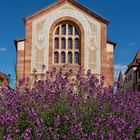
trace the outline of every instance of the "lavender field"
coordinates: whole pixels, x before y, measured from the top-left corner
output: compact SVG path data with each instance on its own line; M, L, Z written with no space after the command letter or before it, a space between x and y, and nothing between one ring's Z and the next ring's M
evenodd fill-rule
M72 70L65 72L61 68L57 73L54 68L52 72L42 75L46 80L41 80L37 82L36 70L35 72L34 70L35 82L31 89L30 86L30 79L24 79L20 80L20 84L19 88L15 89L0 89L0 139L5 140L140 140L140 93L123 93L119 92L116 94L113 93L113 88L111 87L104 88L103 83L106 78L102 77L100 82L89 70L86 75L87 76L83 76L83 71L81 68L77 73L76 78L72 79Z

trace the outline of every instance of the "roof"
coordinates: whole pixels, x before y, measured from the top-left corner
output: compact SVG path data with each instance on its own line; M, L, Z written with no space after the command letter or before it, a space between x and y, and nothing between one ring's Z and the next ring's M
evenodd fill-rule
M108 38L107 43L112 44L115 48L117 44L115 41L111 40L109 40Z
M130 64L133 65L135 65L133 66L139 65L138 60L140 60L140 50L138 50L134 58L132 63Z
M63 4L67 2L71 4L85 12L96 19L108 25L109 24L109 20L106 19L100 15L90 10L86 7L79 3L75 0L60 0L56 2L51 5L46 7L35 13L31 15L24 18L24 22L25 21L29 19L31 19L37 16L45 11L49 10L56 6L57 6L57 7L62 5Z
M139 61L137 60L140 60L140 50L138 50L132 62L128 65L128 68L125 73L126 75L128 71L133 67L137 67L139 65Z
M5 79L9 80L8 79L7 75L3 74L5 73L0 72L0 78Z
M17 43L23 41L25 41L25 38L22 38L14 40L15 46L17 51Z

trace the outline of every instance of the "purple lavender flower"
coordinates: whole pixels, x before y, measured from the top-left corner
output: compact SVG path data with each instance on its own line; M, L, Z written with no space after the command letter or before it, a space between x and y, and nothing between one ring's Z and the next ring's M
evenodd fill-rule
M97 135L97 133L93 131L91 134L94 139Z
M19 129L15 129L15 132L18 133L21 131Z
M140 129L140 94L137 92L130 93L124 92L123 94L120 92L115 95L113 93L112 87L103 87L104 76L100 81L89 70L87 74L83 74L83 70L81 67L79 70L76 77L72 78L71 70L66 71L66 67L59 69L61 70L56 69L51 72L46 74L46 79L41 81L36 80L34 84L31 88L29 87L30 79L26 79L26 78L21 81L22 86L18 88L14 89L0 89L0 93L2 93L2 96L0 96L0 130L2 130L1 136L3 140L10 139L16 139L20 138L24 140L37 139L63 139L65 140L71 138L79 140L96 139L101 139L99 140L107 139L111 140L116 139L122 139L126 140L133 139L139 139ZM34 76L37 75L35 71Z
M54 116L54 126L57 127L59 126L61 122L60 117L58 114L55 118Z

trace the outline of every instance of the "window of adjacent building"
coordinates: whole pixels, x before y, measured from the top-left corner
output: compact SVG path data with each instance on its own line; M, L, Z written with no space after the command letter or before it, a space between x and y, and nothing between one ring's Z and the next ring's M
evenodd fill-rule
M140 93L140 85L137 86L137 91L139 91Z
M138 71L138 78L140 78L140 71Z
M128 77L128 81L129 83L132 79L132 74L129 74Z
M58 25L57 25L54 31L53 37L54 39L54 45L53 49L54 55L54 64L80 64L80 48L81 50L80 42L81 40L80 35L79 28L72 23L68 22L64 22L66 23L62 23Z
M132 74L130 74L130 82L132 79Z

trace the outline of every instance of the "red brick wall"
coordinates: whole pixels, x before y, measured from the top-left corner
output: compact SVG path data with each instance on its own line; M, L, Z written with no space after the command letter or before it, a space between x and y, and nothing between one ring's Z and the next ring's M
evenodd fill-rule
M31 73L31 58L32 44L32 21L28 20L26 23L26 29L25 44L25 77L29 77L30 79Z
M17 72L16 76L17 74L17 82L16 80L17 86L19 81L19 80L23 78L24 76L24 51L20 50L17 49L17 69L16 74ZM20 47L19 45L18 47Z
M104 76L105 76L105 85L113 85L114 79L114 56L113 52L107 52L107 25L106 25L102 23L101 26L101 75Z

